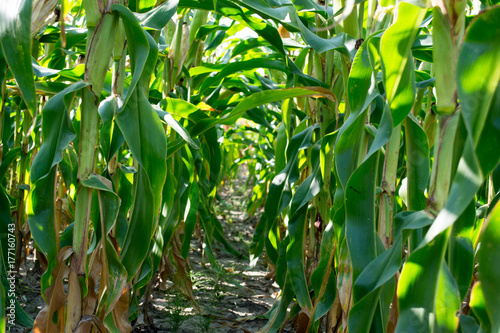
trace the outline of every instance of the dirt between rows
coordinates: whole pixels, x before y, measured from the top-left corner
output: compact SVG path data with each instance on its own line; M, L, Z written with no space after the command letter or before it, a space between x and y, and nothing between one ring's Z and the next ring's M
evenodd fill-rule
M213 249L222 270L218 272L210 268L207 259L202 260L202 252L199 245L200 241L195 235L192 241L192 247L189 257L189 264L194 296L203 314L195 310L192 304L183 297L170 281L157 282L153 285L147 318L145 319L141 311L139 317L132 322L133 332L177 332L181 333L200 332L256 332L266 324L267 320L264 315L271 307L279 293L279 287L275 282L267 278L268 272L262 260L252 269L248 270L248 259L238 259L225 251L223 245L214 240ZM235 249L247 255L257 216L249 218L245 214L247 204L251 196L251 188L243 181L237 180L230 184L226 184L218 191L219 197L216 209L227 239ZM31 318L35 318L37 314L45 305L40 292L40 284L41 272L30 255L21 268L17 294L20 304ZM29 332L32 330L19 326L13 326L10 332ZM293 324L288 323L282 332L294 332Z

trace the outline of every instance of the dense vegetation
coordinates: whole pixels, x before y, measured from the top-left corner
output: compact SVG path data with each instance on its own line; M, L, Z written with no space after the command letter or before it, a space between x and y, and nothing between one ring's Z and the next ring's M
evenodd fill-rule
M495 0L394 1L222 0L12 0L0 7L0 82L1 86L0 147L1 280L0 333L10 326L11 272L17 273L32 240L44 274L40 282L46 306L32 321L17 304L15 321L38 332L128 332L157 276L167 274L184 296L194 302L187 262L191 240L197 229L202 234L204 253L213 270L221 269L211 248L216 241L236 256L247 259L251 266L264 259L282 290L261 332L277 332L286 320L297 315L301 332L318 332L321 319L329 332L500 332L500 205L495 205L500 195L500 7ZM234 178L240 164L247 164L253 195L247 214L260 214L249 253L240 253L227 241L213 208L221 182Z

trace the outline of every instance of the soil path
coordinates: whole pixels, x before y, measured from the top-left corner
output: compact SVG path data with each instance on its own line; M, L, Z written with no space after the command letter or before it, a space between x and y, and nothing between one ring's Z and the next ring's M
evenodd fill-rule
M193 293L200 307L208 315L199 315L193 310L192 306L175 292L173 288L163 291L157 286L153 292L152 306L150 310L157 332L178 332L183 333L200 332L256 332L266 324L267 320L264 315L272 306L279 291L278 285L271 280L266 279L267 271L262 259L252 270L247 270L248 259L238 259L225 251L223 245L214 240L213 248L219 264L222 268L222 273L217 273L208 267L202 265L202 252L199 245L199 239L194 237L189 258L193 283ZM245 175L241 174L240 178L226 184L218 191L219 199L216 206L218 216L223 226L226 238L233 247L247 256L249 247L254 231L254 226L259 218L256 216L249 218L246 215L246 206L252 196L251 187L245 184ZM139 318L138 323L134 328L136 332L147 332L147 326L144 322L144 318ZM282 332L293 332L292 328L288 327Z

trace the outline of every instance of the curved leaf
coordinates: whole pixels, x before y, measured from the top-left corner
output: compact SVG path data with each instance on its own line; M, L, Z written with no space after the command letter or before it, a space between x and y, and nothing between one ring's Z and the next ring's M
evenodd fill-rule
M43 143L33 162L33 166L31 174L31 181L34 183L39 179L47 175L51 169L62 160L62 152L67 146L76 136L75 132L69 118L69 108L77 91L89 85L88 83L78 82L65 89L50 99L45 105L42 111L42 129ZM65 96L69 94L73 94L67 97Z
M35 86L33 76L34 76L31 61L31 25L32 1L28 0L16 0L9 2L8 8L2 8L0 24L0 43L2 47L4 55L10 69L13 73L20 88L23 97L30 112L34 115L36 111L37 105Z
M484 295L484 301L486 306L486 310L491 320L491 331L496 332L500 330L500 297L498 292L500 285L499 277L500 271L500 266L495 264L500 257L500 204L497 203L493 209L480 238L481 244L477 254L479 279Z
M387 98L389 103L393 120L395 126L402 122L413 106L415 95L415 84L413 64L413 60L411 56L411 48L413 44L421 23L427 11L427 8L421 8L406 2L400 2L398 9L398 17L396 23L387 29L381 38L380 47L380 54L382 62L383 75Z
M135 92L135 88L146 66L154 66L151 62L149 52L152 51L155 53L154 57L156 60L157 50L158 48L155 43L151 43L148 39L146 34L139 24L138 20L128 8L120 4L115 4L111 6L111 10L119 13L124 23L124 27L127 40L127 45L129 52L132 71L133 75L132 80L128 88L127 94L121 106L119 112L125 108L131 96ZM154 45L155 51L149 49Z
M163 29L168 22L176 12L177 8L178 0L167 0L160 5L153 9L145 13L135 13L136 18L141 22L141 26L151 28L157 30Z
M422 246L453 224L466 208L478 190L486 176L493 170L500 160L500 152L497 148L499 144L500 127L498 123L500 116L500 64L497 60L500 56L500 41L496 37L500 32L500 28L496 23L500 18L500 6L495 6L479 15L469 26L459 54L457 65L458 93L463 117L468 133L465 147L456 172L445 207L439 214L423 240Z

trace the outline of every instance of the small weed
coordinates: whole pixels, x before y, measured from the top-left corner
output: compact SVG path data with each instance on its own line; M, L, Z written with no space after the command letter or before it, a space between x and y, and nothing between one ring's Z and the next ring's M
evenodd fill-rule
M222 301L224 297L224 293L226 292L226 287L224 283L225 283L227 279L225 271L221 268L216 274L213 291L214 295L214 300L218 302Z
M210 315L200 315L197 317L196 326L197 327L199 332L203 333L207 333L211 332L210 325L212 321L212 319Z
M174 332L178 332L184 321L189 318L183 314L184 310L187 305L187 301L177 292L172 300L170 306L168 307L169 313L167 317L167 321L173 333Z

